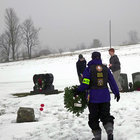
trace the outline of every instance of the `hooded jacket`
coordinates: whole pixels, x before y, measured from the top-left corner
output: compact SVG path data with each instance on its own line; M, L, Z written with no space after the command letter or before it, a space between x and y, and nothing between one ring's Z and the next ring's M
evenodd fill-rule
M88 90L87 97L90 103L101 103L110 102L110 93L108 87L102 88L100 89L99 87L98 89L90 88L90 81L92 81L93 79L91 80L91 72L90 67L93 65L102 65L102 63L101 59L93 59L95 60L91 60L88 64L88 66L85 70L83 74L83 81L81 85L79 86L78 90L81 91ZM111 89L114 94L119 94L119 90L117 85L111 72L109 68L107 68L108 72L108 78L107 82L109 85Z

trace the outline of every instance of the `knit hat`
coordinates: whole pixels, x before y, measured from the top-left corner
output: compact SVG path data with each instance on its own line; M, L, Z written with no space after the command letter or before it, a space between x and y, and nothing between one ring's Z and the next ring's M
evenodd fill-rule
M79 59L82 59L83 57L83 55L81 54L79 54Z
M93 52L92 55L92 59L101 59L101 55L100 52Z

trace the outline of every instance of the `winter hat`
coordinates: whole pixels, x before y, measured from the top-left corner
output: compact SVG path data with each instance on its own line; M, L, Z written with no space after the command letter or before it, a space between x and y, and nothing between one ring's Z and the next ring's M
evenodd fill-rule
M115 52L114 48L111 48L107 51Z
M79 54L79 59L82 59L83 57L83 55L81 54Z
M93 52L92 55L92 59L101 59L101 55L100 52Z

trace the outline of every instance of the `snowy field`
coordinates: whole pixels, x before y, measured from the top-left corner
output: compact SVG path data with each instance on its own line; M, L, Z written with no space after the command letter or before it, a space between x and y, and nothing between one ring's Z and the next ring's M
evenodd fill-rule
M65 87L74 85L79 84L76 69L76 62L78 58L78 54L82 53L88 62L91 58L91 54L95 49L91 49L89 50L82 51L80 52L78 51L72 54L63 55L63 57L59 56L52 57L48 58L37 59L22 61L15 62L5 63L0 64L0 140L91 140L93 136L87 124L88 120L88 108L79 118L66 111L63 100L64 93L57 95L40 95L30 96L19 98L12 96L12 93L28 92L32 90L33 84L32 78L34 74L45 73L52 73L54 76L54 85L56 89L60 90L64 90ZM115 118L114 134L115 140L140 140L140 92L136 91L131 93L121 93L121 98L119 102L116 102L113 95L111 95L111 113ZM116 53L119 57L121 62L122 73L127 73L129 82L131 82L132 78L131 74L135 72L140 72L140 45L136 45L132 46L116 46ZM21 107L30 107L34 108L37 122L29 123L16 123L17 111ZM104 64L109 64L109 59L108 48L100 48L95 51L100 51L102 55L102 59ZM45 104L44 110L43 112L39 112L40 104ZM106 140L106 134L103 128L102 135L102 139Z

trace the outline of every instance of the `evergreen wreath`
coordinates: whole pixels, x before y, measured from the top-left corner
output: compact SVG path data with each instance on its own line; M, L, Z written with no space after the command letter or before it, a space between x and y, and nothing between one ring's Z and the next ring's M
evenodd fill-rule
M40 78L36 81L38 82L35 82L35 86L37 90L44 90L45 88L45 80Z
M69 111L76 115L77 116L78 116L82 113L83 113L85 108L87 107L86 92L82 92L76 97L74 97L74 93L78 87L77 84L76 86L68 87L65 88L64 99L64 106L67 110L68 111ZM77 105L78 103L78 107Z

